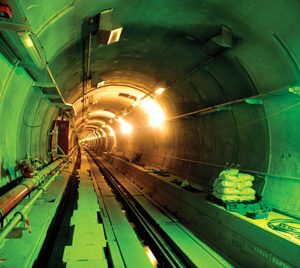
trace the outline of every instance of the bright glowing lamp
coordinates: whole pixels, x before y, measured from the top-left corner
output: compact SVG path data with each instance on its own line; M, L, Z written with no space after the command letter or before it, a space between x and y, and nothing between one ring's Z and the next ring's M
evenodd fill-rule
M132 107L134 107L138 106L138 102L136 101L135 100L132 104Z
M112 129L111 128L109 134L111 137L115 136L115 131Z
M158 95L163 93L166 89L161 87L159 88L158 88L155 90L155 94Z
M166 117L164 113L164 112L160 106L155 100L151 98L147 98L147 99L142 100L140 105L145 111L148 115L150 120L150 125L154 127L157 127L161 125L164 120L165 122Z
M21 38L23 38L23 42L24 42L26 48L32 48L34 46L33 42L29 36L30 35L25 35Z
M133 127L132 129L132 125L125 121L123 120L125 119L119 118L118 121L120 124L120 128L122 133L127 135L130 134L131 134Z
M145 246L145 251L149 259L153 266L153 267L157 267L158 263L158 262L154 255L149 247L150 246Z
M27 50L28 53L32 59L33 63L39 68L41 69L45 67L46 63L46 62L43 55L42 49L34 43L34 39L33 41L32 36L29 32L21 32L20 34L19 32L20 39L24 46Z

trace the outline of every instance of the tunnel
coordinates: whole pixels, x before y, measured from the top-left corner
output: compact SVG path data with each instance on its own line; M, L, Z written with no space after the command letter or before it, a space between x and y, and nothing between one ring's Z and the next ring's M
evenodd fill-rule
M299 30L300 2L296 0L226 0L150 0L111 1L89 0L82 1L70 0L0 0L0 231L0 267L234 267L300 267L300 35Z

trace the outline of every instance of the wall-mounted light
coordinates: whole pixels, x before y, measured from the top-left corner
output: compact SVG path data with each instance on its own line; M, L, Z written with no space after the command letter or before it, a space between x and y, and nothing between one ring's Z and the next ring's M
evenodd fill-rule
M100 87L104 86L105 82L102 78L101 80L101 76L100 78L99 75L95 74L94 76L93 74L91 81L92 79L92 87L100 88Z
M298 86L294 86L296 87L290 87L288 90L288 92L295 94L299 96L300 96L300 87Z
M149 259L153 266L153 267L157 267L158 263L157 259L155 257L155 255L154 255L149 247L150 246L146 246L145 249L145 251Z
M127 135L131 134L133 129L132 125L127 122L122 118L118 118L117 121L118 121L120 125L120 129L122 133Z
M111 137L115 136L115 131L112 129L111 129L109 134Z
M97 83L97 88L99 88L103 86L104 86L105 82L103 81Z
M166 89L167 88L160 87L156 89L154 93L156 94L154 95L159 95L163 93Z
M139 106L137 105L139 104L138 101L133 101L132 106L133 107Z
M34 46L33 42L29 36L30 35L25 35L21 37L23 38L22 39L24 43L26 48L32 48Z
M46 63L41 50L35 43L33 39L31 34L28 32L21 32L17 34L20 36L20 39L26 49L32 60L37 67L41 69L45 67Z
M159 104L153 99L148 97L148 98L142 100L140 104L140 105L148 115L150 120L150 125L153 127L157 127L161 125L164 120L165 122L166 117L164 112Z

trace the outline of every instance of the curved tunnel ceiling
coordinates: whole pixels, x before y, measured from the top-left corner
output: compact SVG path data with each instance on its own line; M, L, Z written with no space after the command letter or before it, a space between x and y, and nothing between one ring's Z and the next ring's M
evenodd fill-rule
M81 95L83 75L83 51L87 51L86 45L89 29L86 18L94 17L103 9L114 8L113 17L116 23L123 26L124 30L119 42L106 46L97 44L96 36L92 36L91 57L91 74L104 80L107 85L130 85L150 92L163 83L170 89L164 98L169 98L171 114L174 115L248 96L270 91L298 83L297 66L292 65L292 59L287 61L286 48L296 52L297 43L286 42L285 34L293 35L290 29L297 26L292 13L297 13L297 0L286 5L280 1L270 6L268 2L252 1L247 4L243 2L201 1L130 1L132 2L117 1L113 3L102 1L60 1L52 5L45 1L23 1L22 6L32 30L38 37L44 48L52 71L66 99L72 103ZM219 34L222 24L233 31L235 41L233 47L220 54L212 56L207 54L204 46L211 39ZM101 108L105 109L124 104L111 102ZM278 23L278 16L286 23ZM188 110L184 104L191 104ZM263 73L269 73L262 78Z
M298 29L300 10L300 2L295 0L287 1L222 1L218 0L200 1L185 0L147 1L78 1L64 0L51 2L47 1L28 0L20 2L20 6L33 33L37 36L46 56L48 65L66 101L74 105L76 116L72 123L77 135L99 137L96 133L105 125L111 125L116 132L117 140L116 152L130 157L139 153L143 163L168 169L199 184L211 186L220 169L228 162L264 177L271 174L263 187L261 183L256 190L266 192L266 199L279 208L284 201L276 198L274 192L281 192L280 184L273 178L281 176L288 178L285 184L288 189L294 189L292 179L300 176L298 165L300 155L298 134L299 96L297 89L300 82L300 39ZM135 98L139 100L148 94L152 96L158 87L163 87L167 90L155 98L165 112L167 119L162 128L149 128L141 109L134 107ZM113 21L123 27L120 41L106 46L98 44L96 33L99 12L113 7ZM114 118L120 117L136 126L131 136L121 136ZM91 31L90 76L104 82L98 87L89 84L87 73L88 44ZM36 144L32 132L42 137L49 129L45 127L43 134L40 129L26 130L31 136L30 146ZM40 106L30 106L30 95L23 106L18 110L20 114L27 109ZM43 122L39 116L47 117L50 110L45 109L41 115L32 116L32 121ZM283 208L294 213L296 208L287 205ZM41 97L41 107L51 105ZM32 81L26 78L26 87L31 88ZM100 141L96 150L104 151ZM51 119L58 113L51 110ZM35 90L35 98L40 92ZM291 199L296 199L297 191Z

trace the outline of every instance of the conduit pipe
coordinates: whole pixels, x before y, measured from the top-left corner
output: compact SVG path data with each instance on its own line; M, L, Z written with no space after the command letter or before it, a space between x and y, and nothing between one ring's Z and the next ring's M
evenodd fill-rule
M30 179L29 178L24 180L17 186L12 189L2 196L0 198L0 221L3 221L3 218L18 204L35 188L37 188L42 182L45 176L52 172L55 169L65 160L61 158L60 158L49 165L40 171L38 172L36 176Z
M70 161L71 157L70 157L68 161L46 182L36 193L31 199L22 209L17 212L16 212L14 216L6 226L1 230L0 235L0 244L10 232L20 221L25 220L25 218L31 207L35 202L44 192L52 182L55 178L65 167ZM58 159L58 160L52 163L52 167L51 171L52 171L59 165L63 162L63 159ZM40 182L43 178L39 173L39 176L34 177ZM43 171L39 172L45 175L49 174L49 172L42 170ZM48 168L50 165L45 169L49 171L50 169ZM73 153L76 150L73 150L72 155Z

